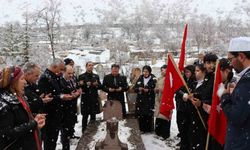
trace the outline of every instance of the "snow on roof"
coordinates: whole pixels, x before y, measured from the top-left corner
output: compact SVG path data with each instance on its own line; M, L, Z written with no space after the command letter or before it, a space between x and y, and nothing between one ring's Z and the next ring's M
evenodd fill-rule
M146 52L146 50L144 49L130 49L130 52L135 53L142 52Z
M67 54L67 58L69 58L73 59L76 65L76 66L80 66L82 70L85 70L85 66L86 62L90 61L95 62L104 63L108 61L109 61L110 57L110 50L106 49L100 50L85 50L73 49L75 50L70 50L68 56Z
M164 49L152 49L153 52L166 52L166 50Z

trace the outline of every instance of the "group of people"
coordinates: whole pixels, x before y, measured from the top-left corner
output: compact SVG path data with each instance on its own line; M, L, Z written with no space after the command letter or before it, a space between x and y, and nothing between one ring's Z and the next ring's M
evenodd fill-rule
M56 148L59 131L61 132L61 142L64 150L70 149L70 138L80 138L74 135L74 127L77 121L77 99L81 96L82 131L84 133L88 123L88 119L90 115L90 121L96 121L96 114L101 113L100 100L98 90L101 89L107 93L108 100L117 100L121 102L122 107L123 117L126 116L124 97L124 92L128 90L128 85L125 77L119 74L119 65L114 64L111 68L111 74L106 75L102 85L98 75L93 72L94 63L90 61L86 63L86 72L77 77L74 72L74 61L68 57L64 61L60 59L55 59L44 72L40 75L41 69L39 65L31 62L26 63L23 67L13 66L3 68L0 73L0 124L0 149L33 149L31 150L38 149L52 150Z
M207 148L213 150L220 150L224 149L226 150L237 149L246 150L250 148L250 142L249 138L250 128L249 124L250 122L250 107L249 103L250 89L249 85L250 81L250 38L246 37L241 37L232 39L229 46L228 54L228 58L222 58L218 61L223 85L218 91L222 91L217 93L220 98L220 106L217 106L216 110L219 111L223 110L227 121L227 129L225 143L223 146L212 136L208 137L208 122L212 101L212 95L214 87L215 71L216 62L218 58L215 54L206 54L202 61L196 61L194 65L189 65L185 67L183 76L191 93L191 95L185 87L180 88L176 93L177 124L179 130L180 142L180 150L193 149L203 150Z
M47 68L41 76L40 75L41 68L37 64L29 62L22 68L15 66L5 67L1 72L1 80L0 84L1 92L0 100L1 105L0 110L0 124L1 128L0 131L1 135L0 140L0 149L42 149L42 140L44 144L44 149L55 149L59 131L61 131L61 139L64 149L69 149L69 139L73 137L74 131L74 125L76 121L76 102L82 91L76 87L73 76L74 72L72 66L68 65L66 67L63 61L59 59L55 59L53 63Z
M214 53L208 53L201 57L191 65L185 66L183 74L183 77L187 84L188 90L185 85L175 92L177 119L176 117L180 140L179 146L181 150L187 150L192 149L203 150L207 148L213 150L220 150L224 149L228 150L235 149L239 149L246 150L250 148L250 140L249 136L250 132L250 105L249 101L250 91L250 37L239 37L231 40L228 52L228 58L223 58L219 59ZM170 136L170 127L172 114L170 112L170 116L165 116L159 112L162 96L167 66L165 65L161 67L161 77L156 80L149 65L142 68L142 75L138 77L133 87L135 93L137 93L136 102L136 115L138 119L140 130L143 132L150 132L154 130L156 134L165 139ZM227 130L225 144L221 145L213 136L208 136L208 123L213 97L216 64L218 61L223 85L221 86L218 95L220 98L220 104L217 108L217 112L223 110L227 121ZM154 123L154 117L156 118Z
M56 58L40 76L41 69L39 65L31 62L26 63L23 68L16 66L5 67L0 72L0 149L19 149L32 150L36 149L55 150L59 132L61 132L61 142L64 150L70 150L70 138L80 138L74 135L74 127L77 121L77 101L80 96L81 101L82 129L83 134L88 124L89 116L91 121L96 121L96 114L101 113L101 105L100 101L99 90L102 90L107 93L107 100L120 101L122 108L122 114L125 119L127 115L125 104L125 92L131 92L136 94L135 107L135 115L138 120L140 132L145 133L155 131L156 134L166 140L170 135L171 113L170 116L164 116L160 111L161 101L165 80L167 65L163 65L160 69L161 73L161 77L157 78L152 73L152 68L146 64L142 69L138 68L139 72L138 76L129 85L126 77L119 74L120 65L112 64L110 74L105 75L102 84L98 75L93 72L94 62L86 62L86 72L77 77L74 72L74 60L67 58L64 61ZM226 140L225 145L221 145L211 136L208 145L210 149L214 150L227 149L246 149L250 148L250 106L249 102L250 92L250 38L236 38L231 41L228 54L228 58L223 58L219 60L222 78L224 85L224 91L221 96L221 107L224 112L228 122ZM176 92L175 100L176 100L177 123L179 132L181 150L196 149L201 150L205 149L207 136L207 124L211 107L215 69L218 58L215 54L208 53L201 60L197 61L192 65L187 65L184 69L183 77L186 82L189 89L182 87ZM234 69L239 78L233 78ZM128 103L131 101L128 97Z

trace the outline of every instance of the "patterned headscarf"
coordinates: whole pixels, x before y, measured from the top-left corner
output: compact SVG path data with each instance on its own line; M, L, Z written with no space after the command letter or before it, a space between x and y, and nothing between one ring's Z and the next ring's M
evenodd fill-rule
M13 82L14 81L18 80L21 76L22 76L23 72L20 67L10 66L11 67L7 67L2 70L0 77L0 88L5 88L10 86Z

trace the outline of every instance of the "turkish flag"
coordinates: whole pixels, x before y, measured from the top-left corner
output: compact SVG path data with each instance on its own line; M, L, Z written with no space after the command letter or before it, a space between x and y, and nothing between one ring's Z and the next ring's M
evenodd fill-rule
M177 90L185 84L185 82L182 76L173 59L171 55L168 55L168 60L166 73L162 95L162 99L160 109L160 113L164 115L167 118L171 119L171 112L174 108L174 104L173 100L174 94Z
M223 111L222 112L222 108L220 106L220 99L217 94L217 92L221 83L222 83L222 79L221 75L220 66L218 62L217 65L215 74L214 87L213 91L212 104L210 114L208 122L208 131L212 137L213 136L221 145L224 145L225 141L226 129L227 125L227 121Z
M186 23L185 27L183 37L182 43L180 56L179 61L178 67L179 67L180 72L183 72L184 68L185 58L185 49L186 43L187 33L187 29L188 25Z

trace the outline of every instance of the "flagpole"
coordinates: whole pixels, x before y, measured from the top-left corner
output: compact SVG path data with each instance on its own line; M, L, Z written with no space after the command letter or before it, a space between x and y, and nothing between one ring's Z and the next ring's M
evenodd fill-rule
M208 131L207 135L206 144L205 150L208 150L209 144L210 135Z
M214 87L213 90L213 94L215 91L215 85L217 77L217 70L219 65L219 61L217 59L216 64L215 75L214 80L215 78L213 86ZM205 150L208 150L209 141L210 137L209 130L207 133L207 137Z
M169 53L170 57L170 58L172 61L176 70L182 81L189 95L191 94L191 93L187 85L187 84L183 78L182 74L180 72L179 68L176 66L175 61L174 61L171 53ZM197 107L196 105L195 107L196 109L199 117L203 125L203 126L205 129L206 131L207 128L203 119L198 108Z

